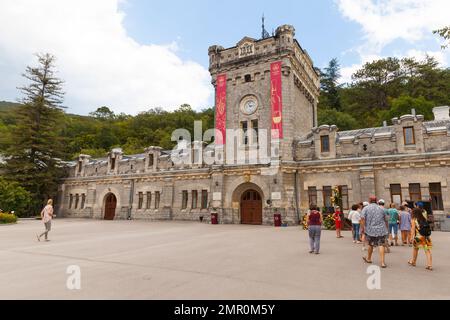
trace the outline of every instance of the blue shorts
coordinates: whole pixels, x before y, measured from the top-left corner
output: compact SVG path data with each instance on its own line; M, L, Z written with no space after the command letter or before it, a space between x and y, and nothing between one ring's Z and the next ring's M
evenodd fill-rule
M396 223L389 223L389 233L393 233L392 232L396 235L398 234L398 224Z

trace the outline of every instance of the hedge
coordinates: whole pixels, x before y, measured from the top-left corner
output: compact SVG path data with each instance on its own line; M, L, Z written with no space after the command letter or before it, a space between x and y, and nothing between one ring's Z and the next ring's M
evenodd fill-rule
M0 224L7 224L16 223L17 221L17 216L13 214L5 213L0 213Z

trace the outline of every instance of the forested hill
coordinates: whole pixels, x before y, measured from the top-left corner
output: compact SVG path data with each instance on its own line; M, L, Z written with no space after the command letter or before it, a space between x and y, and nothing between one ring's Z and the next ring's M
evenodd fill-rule
M183 105L173 112L168 112L161 109L152 109L134 116L122 114L116 115L107 107L99 108L88 116L75 115L66 113L62 117L62 124L58 135L64 139L66 160L73 160L81 153L90 155L94 157L104 157L113 147L121 147L126 154L135 154L142 153L147 146L160 146L166 149L171 149L175 145L171 138L172 133L175 129L184 128L192 132L196 120L202 121L204 130L214 128L214 112L212 108L197 112L187 105ZM21 105L3 102L0 106L0 152L15 140L9 133L16 123L16 115L15 108Z
M412 108L416 109L416 113L424 115L426 120L433 120L432 108L437 106L450 105L450 69L441 68L436 60L431 57L426 57L422 62L411 58L387 58L367 63L353 74L351 83L343 86L338 84L340 76L340 69L338 61L334 59L330 62L329 66L322 71L321 86L321 94L319 108L319 122L323 124L335 124L342 130L379 126L385 121L391 124L391 119L411 112Z
M20 104L11 102L4 101L0 101L0 112L4 112L9 111L14 108L20 106Z
M406 58L405 59L389 58L368 63L354 73L351 84L339 85L340 73L339 63L335 58L321 73L321 94L319 106L319 124L336 124L341 131L369 127L381 126L384 120L390 123L392 118L410 113L412 108L429 120L433 118L432 110L434 106L450 105L450 69L442 69L433 58L429 57L422 61ZM64 114L59 134L64 140L66 160L75 159L80 152L95 157L102 157L114 147L122 147L126 154L141 153L147 146L159 146L169 150L175 145L170 136L175 129L184 128L192 132L195 120L202 120L204 130L214 128L214 110L210 108L199 112L195 111L187 104L172 112L168 112L161 109L153 109L135 116L114 114L108 107L101 107L87 116ZM21 105L8 102L0 102L0 152L15 140L8 134L15 124L15 109Z

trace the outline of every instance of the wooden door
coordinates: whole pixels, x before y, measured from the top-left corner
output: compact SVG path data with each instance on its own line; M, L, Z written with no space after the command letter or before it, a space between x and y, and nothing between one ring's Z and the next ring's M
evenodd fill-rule
M109 194L106 199L105 202L105 212L104 219L107 220L114 220L117 203L117 199L116 198L113 194Z
M241 224L262 225L262 199L260 195L257 191L253 190L248 190L242 195L241 202Z

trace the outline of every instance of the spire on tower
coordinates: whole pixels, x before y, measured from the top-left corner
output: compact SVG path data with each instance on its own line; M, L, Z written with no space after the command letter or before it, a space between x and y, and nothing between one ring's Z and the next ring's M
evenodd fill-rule
M270 37L270 35L265 28L265 17L263 13L262 20L262 39L265 39Z

